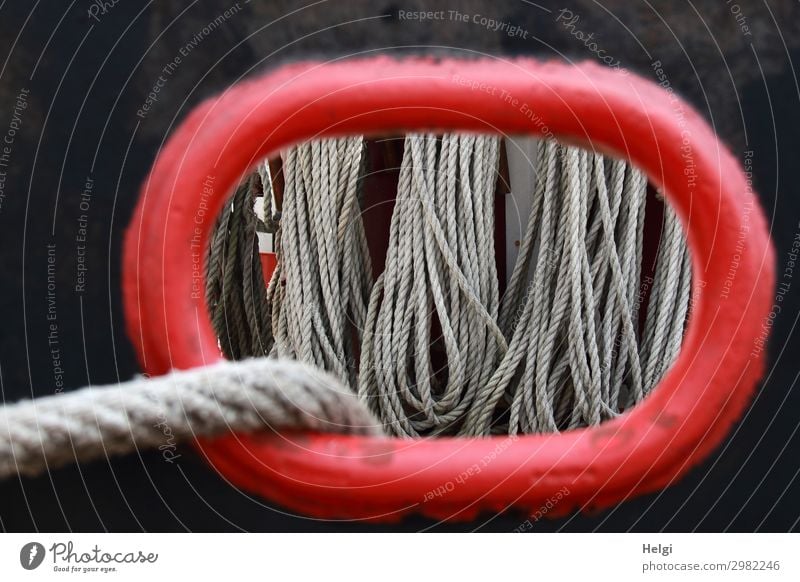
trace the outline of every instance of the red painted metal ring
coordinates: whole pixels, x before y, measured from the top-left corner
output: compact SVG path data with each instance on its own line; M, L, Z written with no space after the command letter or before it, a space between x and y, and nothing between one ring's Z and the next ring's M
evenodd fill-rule
M589 64L571 65L520 60L468 61L376 58L327 64L303 63L238 85L199 106L176 131L159 155L142 191L136 214L125 239L123 290L128 331L144 368L152 374L210 364L220 357L203 298L204 251L216 215L237 182L260 159L305 139L347 134L383 134L406 130L471 131L545 135L628 158L664 190L687 230L693 265L693 309L681 353L663 381L643 403L616 419L594 428L516 438L403 440L314 434L234 435L198 444L209 460L234 483L302 513L328 518L396 519L412 510L435 518L470 519L481 511L499 511L513 506L532 512L557 500L558 514L579 507L600 507L667 486L711 452L744 410L763 368L759 339L774 293L773 253L763 218L739 165L699 116L681 99L634 75Z

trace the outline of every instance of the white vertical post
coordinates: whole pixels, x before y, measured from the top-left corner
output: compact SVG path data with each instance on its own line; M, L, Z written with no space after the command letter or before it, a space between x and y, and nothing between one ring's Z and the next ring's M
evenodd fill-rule
M536 178L535 161L538 149L539 140L525 136L506 137L506 147L510 184L510 193L506 195L505 202L506 248L506 283L510 278L518 255L520 242L524 234L531 208L533 191Z

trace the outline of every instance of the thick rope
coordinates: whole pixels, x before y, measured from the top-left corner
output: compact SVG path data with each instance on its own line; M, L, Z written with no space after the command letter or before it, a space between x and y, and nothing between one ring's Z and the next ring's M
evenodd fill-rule
M121 384L86 388L0 407L0 479L16 474L35 475L71 462L82 462L202 437L211 437L236 431L299 429L354 434L381 434L380 424L349 390L329 374L301 363L261 358L216 364L188 371L178 371L151 379L142 378Z

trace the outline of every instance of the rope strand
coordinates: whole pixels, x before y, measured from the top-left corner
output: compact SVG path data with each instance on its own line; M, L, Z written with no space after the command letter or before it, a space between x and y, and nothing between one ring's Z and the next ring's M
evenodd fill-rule
M381 435L380 424L348 389L329 374L301 363L261 358L232 362L222 362L188 371L178 371L151 379L140 378L121 384L86 388L0 407L0 479L16 474L35 475L70 462L84 462L141 449L158 447L173 440L177 442L241 431L298 429L357 434Z

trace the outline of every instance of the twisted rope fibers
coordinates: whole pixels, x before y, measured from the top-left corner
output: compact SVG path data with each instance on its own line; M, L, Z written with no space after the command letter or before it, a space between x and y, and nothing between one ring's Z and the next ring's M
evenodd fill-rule
M500 299L493 241L495 188L499 156L499 137L452 134L406 136L384 270L372 284L358 190L358 174L363 154L362 138L349 138L350 147L334 142L308 143L283 154L286 188L282 218L278 231L278 269L270 281L268 298L277 339L269 354L295 358L334 371L374 411L390 434L406 436L549 432L597 424L640 402L662 377L680 349L690 290L690 262L685 239L675 213L666 204L654 278L643 278L644 223L647 183L644 175L624 162L547 140L540 142L534 164L536 177L530 215L506 292ZM652 290L640 338L639 310L648 286ZM327 183L324 174L349 176L343 193L341 180ZM358 267L343 271L343 255ZM338 236L325 238L336 223Z
M220 363L187 371L178 371L151 379L139 378L120 384L87 388L0 407L0 480L15 474L35 475L70 462L84 462L146 448L157 448L167 442L226 434L232 431L299 429L358 434L381 434L380 424L346 387L329 374L298 362L262 358Z
M208 252L206 299L223 354L240 362L225 362L200 369L7 405L0 409L0 479L15 474L35 474L70 461L84 461L163 443L166 425L176 440L273 427L406 436L550 432L603 422L642 400L661 378L678 353L689 303L690 260L678 219L667 205L641 338L639 325L647 179L626 163L548 141L541 141L534 164L537 176L530 214L507 290L500 298L493 237L495 185L500 148L498 137L456 135L407 135L385 268L374 283L362 217L363 138L346 138L302 144L283 153L286 189L280 223L265 194L267 225L256 219L252 200L272 186L263 168L243 181L218 221ZM280 262L267 287L263 283L256 233L260 227L275 231Z

